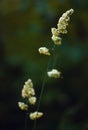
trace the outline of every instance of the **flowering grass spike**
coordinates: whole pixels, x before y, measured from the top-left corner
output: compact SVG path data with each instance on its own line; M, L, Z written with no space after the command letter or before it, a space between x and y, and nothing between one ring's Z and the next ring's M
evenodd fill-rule
M18 105L21 110L26 110L29 115L29 117L31 120L35 120L33 128L33 130L35 130L36 119L37 119L43 116L43 112L40 112L38 111L40 106L41 99L43 94L46 81L47 76L47 74L49 78L60 78L61 76L61 72L56 69L54 69L54 67L53 67L50 69L49 68L50 66L49 67L50 63L49 65L48 63L47 70L48 72L45 73L45 76L43 81L41 90L38 104L37 105L36 111L32 112L29 113L29 112L30 108L30 105L35 105L37 101L37 99L35 95L35 91L33 85L33 83L31 79L28 79L25 83L22 89L21 95L23 99L24 97L26 101L27 99L27 104L26 104L23 102L18 102ZM57 49L54 47L60 46L62 42L61 34L65 34L67 33L67 29L68 23L70 19L70 17L74 11L75 10L71 9L69 10L64 13L63 14L59 19L57 24L57 28L53 27L54 28L51 28L52 37L51 38L54 43L52 49L50 49L54 51L53 52L52 54L53 54L55 49ZM50 56L50 57L51 58L51 55L52 56L47 47L40 47L38 50L39 53L42 54L47 55L45 56ZM52 62L54 62L55 61L52 61L51 66L53 66L56 64ZM49 72L48 70L49 70L51 70ZM54 56L57 54L53 55ZM52 60L50 59L50 61Z
M25 84L22 89L22 97L27 99L28 104L26 104L23 102L18 102L18 105L21 110L25 110L28 111L30 107L30 105L35 105L37 100L36 96L35 95L35 91L33 87L33 83L31 79L28 79L25 83ZM32 120L42 117L43 113L41 112L37 112L39 111L35 112L29 113L30 116L29 116L31 120Z

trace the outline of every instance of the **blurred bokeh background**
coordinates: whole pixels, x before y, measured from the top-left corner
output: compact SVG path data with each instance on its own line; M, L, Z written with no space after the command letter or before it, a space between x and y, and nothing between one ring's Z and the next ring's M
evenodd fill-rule
M58 49L58 54L56 58L56 66L62 73L63 78L59 80L48 80L45 88L41 103L40 110L44 112L44 117L39 120L37 124L36 130L81 130L88 130L88 0L0 0L0 130L24 130L25 112L20 111L17 105L17 102L22 100L21 95L21 90L25 81L29 78L31 78L34 84L34 87L36 91L36 95L39 96L43 79L47 64L49 58L38 53L38 48L41 46L45 46L50 47L53 43L51 39L51 27L56 27L59 17L67 10L71 8L75 10L74 14L71 16L71 20L69 23L68 34L63 36L62 45ZM32 130L33 123L29 119L28 124L29 130Z

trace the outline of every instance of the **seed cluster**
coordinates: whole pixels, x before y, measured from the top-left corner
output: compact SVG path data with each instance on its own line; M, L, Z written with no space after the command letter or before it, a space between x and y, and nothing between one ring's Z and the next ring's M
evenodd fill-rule
M33 83L31 79L28 79L25 83L22 89L21 96L22 94L22 97L27 99L28 103L29 104L27 104L23 102L18 102L18 105L21 110L26 110L27 111L28 110L30 105L35 105L37 100L36 96L35 95L35 91L33 87ZM29 116L31 120L34 120L39 118L42 117L43 113L41 112L36 111L34 112L29 113Z

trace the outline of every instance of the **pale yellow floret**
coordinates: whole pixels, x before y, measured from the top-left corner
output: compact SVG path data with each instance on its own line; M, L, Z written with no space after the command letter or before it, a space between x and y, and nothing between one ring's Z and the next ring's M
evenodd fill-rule
M54 35L51 37L54 42L56 45L60 45L61 43L62 38L61 40L61 38Z
M35 95L35 91L33 87L33 84L31 79L28 79L28 81L26 81L24 87L23 85L22 94L23 99L24 98L28 98Z
M31 97L28 99L30 104L33 105L35 105L37 100L37 98L33 96L34 97Z
M33 87L33 84L31 79L28 79L25 83L25 85L27 85L31 87Z
M47 75L52 78L60 78L61 72L60 72L56 69L52 69L51 71L47 72Z
M35 120L42 117L43 115L43 113L41 112L36 112L38 111L32 113L31 112L29 116L31 120Z
M18 105L21 110L28 110L28 105L23 102L18 102Z
M42 54L50 56L50 53L48 48L44 47L40 47L38 50L40 54Z
M51 28L52 35L56 36L57 37L58 37L58 33L59 34L57 29L55 28Z
M30 97L35 95L35 90L34 89L27 86L28 87L23 88L22 91L22 96L23 98Z

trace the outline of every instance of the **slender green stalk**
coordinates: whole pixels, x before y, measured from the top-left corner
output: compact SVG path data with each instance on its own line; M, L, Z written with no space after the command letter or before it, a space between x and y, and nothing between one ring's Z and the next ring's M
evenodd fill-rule
M26 111L25 118L25 130L27 130L27 125L28 113Z
M33 130L35 130L36 126L37 120L35 120L33 126Z
M47 78L47 72L49 68L51 62L52 56L49 60L46 71L44 76L44 80L43 81L41 90L39 100L37 107L37 112L39 109L42 97L44 90L45 85ZM55 47L55 43L52 48L52 51L54 51Z
M45 70L44 80L43 81L41 90L39 100L37 107L37 112L39 109L42 98L45 86L47 78L47 72L51 63L52 57L50 57L47 67L46 72ZM35 130L36 126L36 120L34 121L33 130ZM55 47L55 44L54 44L51 50L54 51Z

